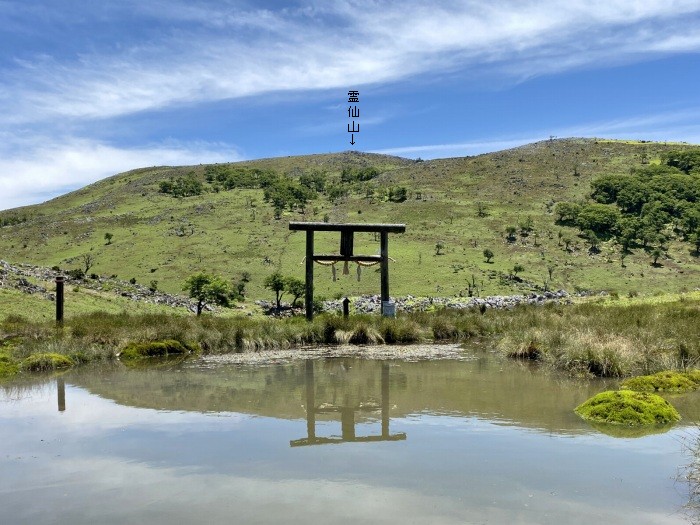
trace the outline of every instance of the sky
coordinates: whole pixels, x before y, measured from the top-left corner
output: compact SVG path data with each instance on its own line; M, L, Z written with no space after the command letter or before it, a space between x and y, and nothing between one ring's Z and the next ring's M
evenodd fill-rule
M107 3L70 0L0 0L0 210L38 203L119 172L154 165L183 165L354 150L426 159L473 155L555 137L595 137L700 143L700 2L696 0L438 0L431 1L323 0L301 2L217 0L115 0ZM348 103L348 91L359 91L358 103ZM358 107L360 117L348 118L348 107Z

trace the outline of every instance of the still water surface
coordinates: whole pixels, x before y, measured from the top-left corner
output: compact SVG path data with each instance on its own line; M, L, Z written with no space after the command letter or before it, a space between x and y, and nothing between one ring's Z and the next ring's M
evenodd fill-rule
M690 422L700 420L700 397L696 394L673 398L686 423L667 432L634 438L611 437L582 422L572 411L577 404L614 383L576 381L546 374L525 365L467 353L463 359L415 362L366 360L349 358L293 360L262 366L227 362L221 358L135 369L117 365L100 368L84 368L53 378L0 389L0 522L9 524L182 523L368 523L666 524L689 523L682 506L687 502L687 486L677 481L678 469L690 460L685 446L696 434Z

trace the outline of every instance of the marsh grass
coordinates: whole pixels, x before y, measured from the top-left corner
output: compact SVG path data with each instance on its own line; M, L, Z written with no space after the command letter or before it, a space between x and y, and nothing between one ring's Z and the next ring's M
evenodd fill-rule
M0 361L4 369L10 369L35 353L63 354L76 363L113 358L130 344L172 340L184 345L196 343L203 353L251 352L314 345L351 343L358 344L399 344L436 341L459 341L477 337L492 337L495 350L505 356L524 358L579 376L621 377L659 372L663 370L687 370L700 366L700 300L694 298L649 304L587 303L571 305L520 306L512 309L479 311L446 309L416 313L402 313L392 319L374 315L355 315L348 318L332 314L317 315L311 323L300 317L282 319L249 317L187 316L158 313L137 314L94 312L75 316L67 320L62 330L49 322L34 321L15 315L7 316L0 324Z
M535 359L540 362L576 375L607 377L620 377L696 367L700 362L700 306L698 301L678 300L670 303L625 305L617 306L586 303L569 307L555 305L536 309L528 308L519 316L517 309L501 315L504 319L497 323L495 332L503 334L496 347L503 355Z

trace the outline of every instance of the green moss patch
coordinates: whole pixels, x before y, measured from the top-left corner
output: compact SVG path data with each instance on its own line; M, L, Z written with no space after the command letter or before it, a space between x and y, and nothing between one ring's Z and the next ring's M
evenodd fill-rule
M675 393L692 391L700 387L700 374L676 372L672 371L663 371L652 375L648 375L629 378L622 382L620 388L640 392L675 392ZM697 377L696 381L692 377Z
M38 353L30 356L23 360L20 365L21 369L29 371L49 371L69 368L76 364L70 358L62 354L54 353Z
M17 365L8 353L4 352L0 348L0 379L3 379L14 376L19 371L19 367Z
M575 411L579 416L588 421L603 423L632 426L647 425L661 425L679 421L681 416L668 402L657 394L627 390L608 391L597 394L576 408Z
M685 376L692 381L696 383L700 386L700 369L692 369L684 373Z
M158 357L174 355L182 355L192 353L197 353L201 350L196 343L188 343L184 344L175 340L165 340L161 341L142 342L140 343L134 342L127 345L119 356L122 359L136 359L148 357Z

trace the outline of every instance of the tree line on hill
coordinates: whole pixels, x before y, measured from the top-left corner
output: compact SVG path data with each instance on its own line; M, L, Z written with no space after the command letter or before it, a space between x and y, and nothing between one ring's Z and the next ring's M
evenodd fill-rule
M275 215L278 219L286 208L290 211L303 210L309 202L323 195L332 203L339 202L353 193L363 196L371 201L376 200L400 203L408 199L408 188L401 186L381 186L373 182L381 173L376 167L344 167L338 175L319 170L295 170L283 176L274 170L226 165L210 165L205 168L204 183L193 170L186 175L159 182L159 192L182 198L200 195L206 192L215 192L228 191L240 188L251 189L262 189L264 201L270 204L275 211Z
M614 238L625 253L634 246L657 252L666 250L666 244L672 235L694 245L696 253L700 253L700 150L686 151L671 151L662 156L661 164L633 168L629 174L615 174L603 175L592 182L590 199L582 202L560 202L554 207L558 222L579 228L583 236L594 241Z
M23 223L29 219L26 215L9 214L7 215L0 215L0 227L10 226Z

